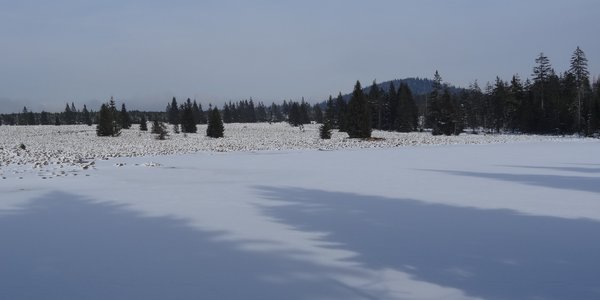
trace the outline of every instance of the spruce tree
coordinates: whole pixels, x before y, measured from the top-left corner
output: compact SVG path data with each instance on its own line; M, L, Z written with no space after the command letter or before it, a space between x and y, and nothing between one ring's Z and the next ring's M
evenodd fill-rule
M48 113L46 111L42 111L40 117L40 124L43 125L49 125L50 123L50 121Z
M333 123L339 130L341 132L346 132L347 130L347 104L344 100L342 95L340 91L335 101L335 108L336 106L335 114L336 118Z
M115 102L112 96L108 104L104 103L101 107L100 111L98 115L98 124L96 130L98 136L119 136L121 132L121 123L119 119L119 113L115 106Z
M167 112L168 122L171 124L179 124L179 108L175 97L174 96L171 102L167 107Z
M147 122L146 116L143 113L140 120L140 131L148 131Z
M101 106L98 117L98 123L96 129L97 135L100 136L112 136L113 134L113 119L111 111L108 105L103 103Z
M209 114L209 117L207 131L207 136L209 137L216 138L220 138L224 136L224 127L219 110L215 106Z
M380 130L384 128L382 126L383 116L383 104L382 93L380 89L375 80L374 80L369 90L368 99L369 106L372 113L371 120L371 124L373 124L375 128Z
M401 83L398 92L398 102L394 128L396 131L403 132L408 132L415 131L417 127L418 117L418 109L412 95L412 93L409 87L406 83Z
M155 138L158 140L165 140L168 135L168 132L166 127L163 123L158 121L158 119L154 119L151 130L151 133L155 134L156 136Z
M131 127L132 123L131 118L128 112L127 112L125 104L123 103L121 108L120 115L121 128L125 129L129 129Z
M584 94L585 87L589 84L589 79L588 62L584 52L578 46L571 57L571 63L570 67L569 72L574 75L577 87L577 116L576 114L577 131L581 132L581 127L582 105Z
M370 138L372 129L371 126L371 116L367 100L363 92L359 81L357 81L355 85L353 93L348 105L347 128L347 132L350 138Z
M86 125L90 126L92 125L92 121L90 113L87 108L85 104L82 111L82 115L83 121Z
M181 124L181 128L182 132L187 133L196 133L197 131L196 120L195 120L193 104L192 104L190 99L188 98L186 103L183 105L182 109Z
M323 124L319 127L320 138L323 139L331 139L332 132L330 131L332 130L331 126L331 122L328 120L324 120Z

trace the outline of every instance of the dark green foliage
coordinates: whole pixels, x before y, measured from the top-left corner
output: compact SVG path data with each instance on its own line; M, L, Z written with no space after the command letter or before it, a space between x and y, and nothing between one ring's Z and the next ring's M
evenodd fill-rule
M114 98L113 100L112 96L108 104L102 104L98 117L98 123L96 131L98 136L119 136L121 132L121 123L119 119L119 114L115 106Z
M196 124L197 124L194 113L194 109L193 104L192 104L190 99L188 98L186 102L182 107L181 112L182 112L181 119L181 131L184 133L195 133L197 132L197 128Z
M335 117L333 120L333 126L337 128L342 132L346 132L347 130L347 103L345 102L341 93L339 93L335 101Z
M55 115L55 123L54 121L55 126L59 126L61 125L61 121L58 115Z
M418 109L415 102L411 91L408 85L404 83L401 83L398 93L398 102L396 111L396 115L394 127L396 131L404 132L408 132L415 131L417 127L418 117Z
M131 127L132 123L131 118L128 112L127 112L125 104L123 102L121 109L119 119L121 123L121 128L125 129L129 129Z
M215 107L209 113L208 125L207 129L207 133L206 133L208 137L216 138L220 138L224 136L224 127L219 110Z
M328 121L324 121L324 122L319 128L319 132L321 140L322 139L331 139L332 132L331 123Z
M432 121L434 125L432 132L433 135L441 135L439 134L447 135L458 134L456 127L456 111L453 103L451 97L449 90L445 89L439 101L436 101L435 106L434 106L436 110L434 114L432 111Z
M313 114L314 114L313 118L315 121L315 122L320 124L323 123L324 117L323 118L323 113L319 104L315 104L313 108Z
M77 113L74 106L74 104L73 102L70 106L67 102L63 115L64 115L64 120L67 125L71 125L76 124L76 115Z
M166 110L168 121L171 124L179 124L179 108L175 97L174 96L170 104L168 104Z
M48 113L44 111L42 111L40 115L40 124L43 125L50 125L50 121Z
M167 138L168 134L167 128L166 128L165 124L155 119L152 124L151 133L157 135L154 137L158 140L164 140Z
M93 125L92 124L92 122L91 115L86 106L85 104L81 113L82 115L82 119L83 123L89 126Z
M357 81L351 98L348 104L347 121L347 132L350 138L370 138L372 129L371 126L371 116L367 100L363 92L359 81Z
M373 124L373 127L377 129L383 129L382 124L383 119L384 107L383 94L375 80L374 80L369 90L368 97L368 101L371 113L371 124Z
M202 105L197 103L195 99L192 106L195 122L196 120L196 124L205 124L207 123L207 119L205 114L202 108Z
M142 115L140 121L140 131L148 131L147 123L147 119L146 119L145 115Z

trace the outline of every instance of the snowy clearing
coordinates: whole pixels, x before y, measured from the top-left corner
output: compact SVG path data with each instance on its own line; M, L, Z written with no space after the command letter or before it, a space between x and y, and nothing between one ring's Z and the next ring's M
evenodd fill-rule
M98 159L192 153L203 151L218 152L316 149L327 150L351 148L386 148L402 146L505 143L540 141L572 141L573 137L562 137L523 135L482 135L463 134L459 136L433 136L429 133L401 133L381 131L374 131L373 136L378 139L367 141L348 139L345 133L334 132L331 140L321 140L318 136L318 124L306 125L303 131L286 123L257 123L253 124L225 124L225 139L213 139L205 136L206 125L199 125L197 134L171 134L168 140L162 141L156 140L150 132L140 132L135 125L131 130L123 130L120 137L96 137L95 126L78 125L68 126L0 126L0 177L18 176L33 172L41 177L50 178L64 175L92 167L91 163ZM20 148L22 143L26 149Z
M37 176L11 177L0 181L0 299L524 299L600 299L600 155L600 143L596 140L574 140L560 143L552 141L481 145L458 145L324 151L298 150L221 153L217 152L99 160L94 167L75 173L88 176L69 176L45 180Z

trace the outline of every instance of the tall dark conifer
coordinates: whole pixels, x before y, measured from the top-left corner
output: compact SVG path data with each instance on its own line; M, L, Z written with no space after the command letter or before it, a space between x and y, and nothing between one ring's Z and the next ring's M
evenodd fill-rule
M357 81L355 85L353 93L348 105L347 128L347 132L350 138L370 138L372 129L371 124L371 115L368 102L363 92L359 81Z
M221 115L217 107L214 107L209 113L209 117L207 129L207 133L206 133L208 137L216 138L220 138L224 136L224 126L221 117Z

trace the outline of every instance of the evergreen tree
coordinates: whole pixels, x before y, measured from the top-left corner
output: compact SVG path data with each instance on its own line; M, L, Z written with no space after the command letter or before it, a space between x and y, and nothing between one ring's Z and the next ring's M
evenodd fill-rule
M102 104L99 113L98 120L98 124L96 130L98 136L112 136L113 134L112 114L108 105L106 104Z
M371 116L367 100L363 92L359 81L357 81L351 98L348 104L347 128L347 132L350 138L370 138L372 129L371 124Z
M125 104L123 103L121 108L120 115L121 128L125 129L129 129L131 127L132 123L131 118L128 112L127 112Z
M196 133L197 131L196 121L194 117L194 109L190 99L188 98L186 103L183 105L182 109L181 124L181 128L182 132L187 133Z
M589 85L589 79L588 62L584 52L578 46L571 57L571 62L569 72L574 75L577 88L577 110L576 121L577 131L581 133L581 129L582 104L586 85Z
M179 124L179 108L175 97L174 96L171 102L167 107L167 112L168 122L171 124Z
M322 124L324 121L323 113L321 108L320 104L315 104L313 108L314 119L316 123Z
M418 109L415 102L411 91L409 87L406 83L401 83L398 92L398 96L397 115L395 121L394 130L402 132L408 132L415 131L417 127L418 117Z
M340 91L335 101L335 108L336 106L335 114L336 118L333 123L341 132L346 132L347 130L347 105L343 98L343 97Z
M98 123L96 131L98 136L119 136L121 132L121 123L119 119L119 114L116 108L114 99L112 96L108 104L102 104L98 117Z
M383 125L382 126L383 114L383 104L382 93L380 89L375 80L374 80L369 90L368 99L369 106L372 113L371 120L371 124L374 124L374 128L381 130Z
M535 60L537 65L534 67L532 77L533 75L534 85L535 89L540 101L542 111L544 110L545 100L544 94L546 86L549 80L550 76L554 73L549 60L542 52Z
M445 88L443 93L439 104L440 112L438 116L435 120L436 123L433 129L438 131L433 133L434 135L439 134L450 135L459 133L456 127L456 121L455 108L450 95L449 89Z
M61 124L60 118L58 114L56 114L55 117L55 123L54 121L55 126L60 126Z
M505 128L513 133L519 128L519 124L518 113L520 109L524 96L524 88L520 78L518 75L514 75L512 79L508 88L508 94L507 99L505 105L504 112Z
M388 130L395 130L398 124L399 124L396 120L398 116L399 110L400 100L398 96L398 92L393 81L391 81L387 93L383 96L385 100L383 111L383 118L382 123L383 129Z
M148 131L147 122L146 116L143 113L140 119L140 131Z
M156 135L156 139L159 140L165 140L168 135L168 132L166 127L163 123L158 121L158 119L154 119L151 130L151 133Z
M441 100L442 90L443 88L442 79L438 71L436 69L434 76L432 84L432 90L429 95L426 99L424 117L424 127L431 127L435 132L436 130L435 125L438 120L441 108L439 104Z
M46 111L42 111L40 115L40 124L43 125L50 125L50 121L48 113Z
M83 121L86 125L90 126L92 125L92 121L90 113L87 108L85 104L82 111L82 115Z
M331 122L327 120L324 120L323 124L319 127L320 138L323 139L331 139L332 132L330 131L332 130L331 126Z
M220 138L224 136L224 126L222 121L221 116L217 107L214 107L212 111L210 111L207 130L207 136L209 137L216 138Z

